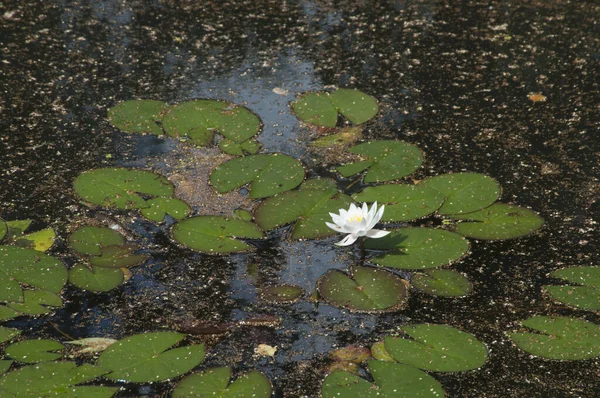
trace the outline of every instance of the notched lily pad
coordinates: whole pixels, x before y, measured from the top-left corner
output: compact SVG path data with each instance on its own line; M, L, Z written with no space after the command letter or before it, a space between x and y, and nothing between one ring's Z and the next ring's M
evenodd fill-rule
M76 230L70 235L68 240L71 247L80 254L97 256L101 255L104 247L117 245L121 245L125 243L125 238L118 232L110 228L105 227L85 226Z
M168 110L168 105L164 102L152 100L130 100L119 103L108 111L108 119L113 125L124 132L133 133L150 133L156 135L162 135L163 131L157 122L161 121L163 114Z
M456 231L461 234L470 238L485 240L492 240L511 239L525 236L537 230L543 225L544 221L541 217L531 210L522 207L501 203L497 203L493 205L473 213L465 214L455 217L467 221L459 223L456 227Z
M553 272L550 277L561 279L568 282L572 285L546 285L544 288L552 298L568 305L583 309L596 311L600 309L600 267L572 267L560 269Z
M43 252L49 250L53 245L55 241L56 235L53 229L49 228L44 229L27 234L25 234L26 231L32 223L32 219L14 220L5 222L0 219L0 236L2 233L2 224L4 224L7 243L17 246L32 249ZM1 235L0 240L3 239Z
M384 270L365 267L353 267L350 274L337 270L330 270L320 278L317 284L317 290L320 296L331 305L342 307L355 312L391 312L400 309L405 303L408 295L407 282L396 275Z
M359 155L367 159L366 160L337 167L337 171L344 177L349 177L368 169L364 179L364 183L373 183L396 180L408 176L419 168L423 161L423 156L421 150L417 147L413 145L402 141L384 140L379 140L356 145L349 149L349 152Z
M582 319L566 317L534 316L521 322L523 326L536 331L538 333L520 332L508 333L511 340L521 349L531 354L549 359L564 360L584 360L600 356L600 326Z
M241 143L238 143L232 140L228 139L224 139L219 142L219 148L225 153L236 156L243 156L247 154L256 154L260 150L261 146L256 140L252 139L247 140Z
M59 351L65 348L62 344L53 340L43 339L39 339L37 340L26 340L12 344L6 348L5 353L10 357L20 362L27 363L32 363L52 361L61 358L62 354L53 351Z
M462 258L469 251L469 242L460 235L446 230L429 228L402 228L393 231L385 237L377 239L370 239L365 242L365 248L381 250L391 250L368 260L374 263L385 267L405 269L421 269L434 268L449 264Z
M53 309L48 307L62 307L63 303L62 299L57 294L43 290L23 290L23 302L12 302L7 303L7 306L14 310L31 315L43 315L52 312Z
M303 94L291 103L292 108L297 116L305 123L320 126L332 128L336 126L338 118L338 113L343 115L347 119L356 125L364 123L374 117L378 112L379 108L377 102L373 97L358 90L348 89L338 89L332 93L324 92L311 92Z
M215 397L224 398L267 398L271 397L272 391L271 381L258 371L252 371L246 374L241 375L234 381L229 383L231 376L231 369L226 367L220 367L218 368L213 368L203 372L190 375L180 381L173 392L173 398L193 397L204 398L211 398Z
M148 219L159 223L163 221L167 214L174 218L176 220L180 220L190 215L191 209L188 204L178 199L174 198L158 197L159 198L154 198L147 201L149 207L141 209L141 214Z
M298 301L302 296L305 292L299 286L288 284L281 284L279 285L275 285L263 287L260 292L260 296L263 300L274 303L292 303Z
M21 332L20 330L6 327L0 326L0 343L3 343L19 335Z
M465 276L458 272L453 270L439 269L431 269L433 270L428 270L423 273L418 273L412 276L411 280L411 284L416 288L427 293L437 296L450 297L462 297L468 295L472 288L471 284Z
M124 276L123 271L119 268L110 268L94 267L91 269L84 265L78 264L69 270L69 282L75 286L81 289L94 292L105 292L113 289L121 285L124 281Z
M90 264L97 267L116 268L123 268L136 266L141 264L147 260L149 256L144 254L137 254L133 253L139 248L135 245L121 245L119 246L112 246L104 247L100 256L94 256L90 257Z

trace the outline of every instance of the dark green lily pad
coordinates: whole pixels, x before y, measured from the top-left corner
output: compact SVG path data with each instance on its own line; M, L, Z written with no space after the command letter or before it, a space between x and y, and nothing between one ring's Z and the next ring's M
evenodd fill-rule
M486 240L491 240L510 239L524 236L529 234L540 228L543 224L544 220L534 212L528 209L502 203L497 203L479 211L454 217L459 219L468 220L473 222L461 222L456 227L456 231L465 236L472 238Z
M437 190L445 196L446 200L442 206L438 209L438 213L442 215L451 215L469 213L482 209L492 204L500 197L501 191L500 185L493 179L487 175L476 173L454 173L427 178L418 184L419 185Z
M14 310L31 315L43 315L52 312L52 309L47 307L62 307L63 303L62 299L55 293L43 290L25 290L23 293L23 302L11 302L7 303L7 306Z
M74 362L45 362L34 365L26 366L0 376L0 396L26 398L54 397L69 398L108 398L113 396L119 388L115 387L87 386L76 386L90 381L105 374L107 370L87 364L79 366Z
M349 152L360 155L368 159L367 160L349 164L338 167L337 170L343 177L349 177L368 169L364 179L364 183L373 183L396 180L408 176L419 168L423 161L423 156L421 150L417 147L413 145L402 141L384 140L379 140L356 145L349 149Z
M21 315L23 314L10 308L5 306L0 306L0 321L4 321L15 318Z
M332 180L324 179L314 179L305 182L297 191L286 192L266 200L256 209L254 216L257 224L265 230L270 230L296 221L291 234L291 239L311 239L335 235L337 233L326 226L325 221L331 221L330 212L336 213L342 208L347 208L353 200L348 196L340 193Z
M74 182L75 191L84 200L96 205L121 209L134 209L150 207L146 200L148 196L157 197L163 196L168 197L172 196L174 189L173 185L165 178L149 171L119 168L103 168L85 172L79 175Z
M150 207L141 209L141 214L149 220L157 222L162 222L166 216L168 214L176 220L180 220L190 215L191 209L188 204L178 199L174 198L159 197L148 200L147 202Z
M24 219L22 220L13 220L5 222L8 230L8 238L12 240L16 239L19 236L25 233L25 232L29 227L33 221L30 219Z
M108 246L121 245L125 243L125 238L118 232L106 227L85 226L78 229L69 236L69 244L74 250L82 254L98 256L102 254L102 249Z
M256 140L252 139L247 140L241 143L237 143L234 141L228 139L224 139L219 142L219 148L225 153L232 155L239 156L243 156L247 154L255 154L259 151L261 146Z
M239 219L245 221L252 221L253 219L253 214L248 211L244 209L238 209L234 211L233 214L236 219Z
M119 286L123 283L124 279L123 271L119 268L110 268L94 267L91 269L82 264L78 264L69 270L69 282L78 288L94 292L105 292L113 289Z
M398 310L405 304L408 294L406 282L395 274L379 269L364 267L353 267L351 276L339 270L330 270L319 279L317 286L318 293L325 301L332 305L345 308L355 312L389 312Z
M15 362L11 360L0 360L0 375L1 375L7 372L12 364Z
M8 231L8 228L4 220L0 219L0 241L5 237Z
M339 113L356 125L364 123L374 117L378 112L378 105L376 99L360 91L351 89L338 89L332 93L322 92L301 94L291 105L296 115L303 121L308 124L332 128L336 126Z
M588 310L600 310L600 267L570 267L554 271L551 276L571 283L574 285L563 285L559 286L549 285L544 286L544 289L556 300L575 307Z
M205 146L211 144L215 132L218 132L235 143L242 143L260 132L262 126L259 118L247 108L223 101L209 100L193 100L178 104L170 108L163 118L163 128L168 135L174 137L183 137L188 136L193 143L200 146Z
M426 373L414 367L392 362L372 360L367 364L376 384L372 384L356 375L345 371L335 371L327 376L323 382L321 391L323 398L406 398L433 397L445 397L444 392L439 382Z
M37 340L26 340L12 344L6 348L5 353L10 357L20 362L27 363L32 363L52 361L61 358L63 355L52 351L59 351L65 348L63 345L53 340L43 339L39 339Z
M469 242L460 235L446 230L429 228L402 228L392 231L389 235L378 239L370 239L365 242L365 247L369 249L391 249L390 251L372 258L368 261L385 267L405 269L421 269L434 268L449 264L459 259L469 251Z
M150 133L156 135L163 135L163 130L156 122L161 120L163 114L168 110L168 105L164 102L152 100L130 100L119 103L108 111L108 119L113 125L124 132L133 133Z
M259 154L233 159L221 164L211 173L210 182L218 192L222 193L230 191L250 183L250 198L263 198L293 189L303 181L304 175L304 167L295 159L286 155L278 154Z
M451 372L471 370L481 367L487 361L488 353L485 345L470 334L446 325L424 324L401 327L402 331L411 338L385 337L385 349L397 361L420 369L441 372Z
M265 377L262 373L255 371L239 376L236 380L229 384L231 376L231 369L226 367L220 367L218 368L213 368L203 372L190 375L180 381L173 392L173 398L193 397L202 398L210 398L214 397L225 398L267 398L271 397L272 389L269 379Z
M247 221L236 219L228 219L224 217L212 216L200 216L189 218L176 224L172 230L173 239L189 248L207 253L232 253L250 250L254 247L237 239L239 238L259 239L264 238L264 234L260 228L255 224Z
M184 338L185 334L170 332L152 332L134 335L116 342L103 351L97 361L98 365L112 372L105 376L113 380L121 380L138 383L163 381L186 373L201 363L205 356L203 344L169 349Z
M582 319L566 317L535 316L521 322L523 326L534 330L538 333L517 332L508 334L511 340L521 349L531 354L549 359L566 360L584 360L600 356L600 326Z
M411 284L416 288L427 293L437 296L450 297L459 297L468 295L470 292L472 287L470 282L465 276L458 272L453 270L439 269L431 269L433 270L428 270L423 273L418 273L412 276L411 280Z
M133 253L139 248L134 245L121 245L119 246L108 246L103 248L100 256L92 256L89 260L92 265L97 267L116 268L123 268L136 266L141 264L147 260L149 256L147 255Z
M19 330L0 326L0 343L3 343L19 335L22 332Z
M371 203L376 202L380 205L385 205L385 211L381 221L396 222L413 220L424 217L436 211L444 202L445 198L443 194L438 191L419 185L397 184L389 184L380 186L368 187L353 196L354 201Z
M295 302L303 295L304 291L299 286L288 284L282 284L278 285L275 285L262 288L260 294L263 300L275 303L291 303Z

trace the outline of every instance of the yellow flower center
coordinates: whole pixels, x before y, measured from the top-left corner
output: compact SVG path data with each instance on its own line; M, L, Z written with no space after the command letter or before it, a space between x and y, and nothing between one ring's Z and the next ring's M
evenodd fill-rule
M359 215L355 215L350 217L350 221L359 222L361 222L363 218L363 217Z

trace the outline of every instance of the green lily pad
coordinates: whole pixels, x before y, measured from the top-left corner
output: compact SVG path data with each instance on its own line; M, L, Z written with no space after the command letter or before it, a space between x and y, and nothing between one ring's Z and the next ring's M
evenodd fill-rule
M256 140L252 139L247 140L241 143L238 143L232 140L224 139L219 142L219 148L225 153L232 155L239 156L243 156L246 154L255 154L259 151L261 146Z
M276 285L265 287L261 289L260 295L263 300L275 303L291 303L295 302L303 295L304 291L299 286L288 284L279 284L281 285Z
M301 94L291 105L296 115L303 121L308 124L332 128L336 126L338 117L338 113L343 115L347 119L356 125L364 123L374 117L378 112L379 108L376 99L360 91L351 89L338 89L332 93L322 92Z
M54 352L65 348L63 345L53 340L43 339L36 340L26 340L12 344L6 348L5 353L10 357L24 363L32 363L52 361L61 358L62 354Z
M510 239L524 236L529 234L540 228L543 225L544 221L541 217L531 210L522 207L501 203L497 203L479 211L454 217L461 219L473 221L471 222L461 222L456 227L456 231L465 236L472 238L486 240L491 240Z
M551 275L554 278L562 279L575 285L563 285L559 286L549 285L544 286L544 289L556 300L575 307L588 310L600 310L600 267L570 267L554 271Z
M317 290L320 296L331 305L342 307L355 312L389 312L398 310L405 304L408 294L406 282L395 274L383 270L364 267L353 267L351 276L339 270L330 270L319 279L317 286Z
M108 119L113 125L124 132L133 133L150 133L156 135L163 135L163 130L156 122L161 120L163 114L168 110L168 105L164 102L152 100L130 100L119 103L108 111Z
M451 372L471 370L481 367L487 361L488 353L485 345L470 334L446 325L424 324L401 327L402 331L411 338L385 337L385 349L397 361L420 369L441 372Z
M237 219L239 219L245 221L252 221L253 219L253 215L249 211L242 209L238 209L233 212L233 216Z
M458 260L469 251L469 242L460 235L446 230L429 228L402 228L393 231L385 237L377 239L370 239L365 242L365 247L369 249L391 249L390 251L369 259L373 263L390 268L411 269L421 269L434 268L449 264Z
M102 249L108 246L121 245L125 243L125 238L118 232L106 227L85 226L78 229L69 236L69 244L74 250L82 254L98 256L102 254Z
M24 233L28 229L32 222L32 219L25 219L21 220L17 220L7 221L6 225L8 229L8 235L9 239L13 240Z
M446 198L444 204L438 209L438 213L442 215L451 215L469 213L482 209L492 204L500 197L501 191L500 185L493 179L487 175L476 173L454 173L427 178L418 184L418 185L434 189L442 193Z
M171 197L174 190L173 185L165 178L149 171L118 168L103 168L85 172L79 175L74 182L75 191L84 200L93 204L101 206L122 209L130 209L145 208L150 206L145 198L149 196L158 197L162 196Z
M406 142L389 140L379 140L356 145L349 149L349 152L360 155L368 159L367 160L349 164L338 167L337 170L343 177L349 177L368 169L364 179L364 183L373 183L396 180L408 176L419 168L423 161L423 156L421 150L417 147Z
M317 148L326 148L343 147L351 145L355 143L358 139L362 138L362 128L355 126L338 129L335 130L340 132L320 137L311 142L310 146Z
M139 248L134 245L122 245L120 246L113 246L103 247L101 256L92 256L89 260L91 265L98 267L113 268L124 268L136 266L141 264L147 260L149 256L147 255L133 253Z
M62 307L63 303L62 299L57 294L43 290L25 290L23 293L23 302L12 302L7 303L7 306L14 310L31 315L43 315L52 312L52 309L47 307Z
M3 343L19 335L22 332L19 330L0 326L0 343Z
M0 375L1 375L7 372L12 364L15 362L11 360L0 360Z
M53 229L48 228L42 230L31 233L17 238L14 242L15 245L20 247L29 248L42 252L49 250L53 245L55 241L56 235Z
M202 398L210 398L214 397L223 398L267 398L271 397L272 389L270 381L262 373L255 371L239 376L237 379L229 384L231 376L231 369L226 367L221 367L217 368L213 368L203 372L190 375L180 381L173 392L173 398L193 397Z
M189 218L176 224L172 231L173 239L191 249L207 253L232 253L250 250L254 247L237 239L242 238L259 239L264 238L264 234L260 228L255 224L247 221L236 219L228 219L224 217L212 216L200 216Z
M342 208L347 208L352 202L350 197L340 193L332 180L324 179L314 179L305 182L297 191L286 192L266 200L256 209L254 216L257 224L265 230L270 230L296 221L291 234L291 239L311 239L335 235L337 233L326 226L325 221L331 221L330 211L336 213Z
M36 288L47 290L54 293L59 293L66 282L67 276L67 272L63 263L55 258L34 250L10 246L0 246L0 279L5 281L11 279Z
M27 398L53 397L76 398L84 397L89 398L108 398L113 396L119 388L115 387L87 386L76 386L78 385L93 380L106 373L105 369L87 364L79 366L74 362L45 362L23 367L0 376L0 396Z
M163 381L186 373L201 363L205 356L203 344L169 349L183 339L186 335L173 332L152 332L134 335L116 342L103 351L97 361L98 365L112 372L105 376L113 380L121 380L140 383Z
M378 341L371 346L371 351L373 358L382 361L396 362L386 350L384 341Z
M304 175L304 167L295 159L286 155L278 154L259 154L233 159L221 164L211 173L210 181L217 191L221 193L227 192L250 183L250 198L263 198L293 189L303 181Z
M10 308L5 306L0 306L0 321L4 321L15 318L22 315L23 314Z
M531 354L549 359L566 360L584 360L600 356L600 326L582 319L566 317L535 316L521 322L523 326L534 330L538 333L517 332L508 334L511 340L521 349Z
M147 202L150 207L141 209L141 214L149 220L157 222L162 222L166 216L168 214L176 220L180 220L190 215L191 209L187 203L175 198L158 197L148 200Z
M200 146L205 146L211 143L214 135L217 131L225 137L238 144L244 142L260 132L262 126L259 118L247 108L223 101L209 100L193 100L178 104L170 108L163 118L163 128L168 135L174 137L183 137L188 136L193 143Z
M109 268L95 267L91 269L81 264L79 264L69 270L69 282L78 288L94 292L105 292L113 289L121 285L124 281L124 276L123 271L119 268Z
M411 366L385 361L372 360L367 364L376 384L372 384L356 375L345 371L334 371L324 379L321 391L323 398L407 398L432 397L444 397L445 395L440 383L431 376L424 372Z
M0 241L5 237L8 231L8 228L4 220L0 219Z
M450 297L459 297L468 295L470 293L472 286L468 279L460 273L453 270L439 269L432 269L424 272L415 274L411 279L411 284L416 288L427 293L437 296Z
M368 187L353 196L354 201L371 203L376 202L381 205L385 205L385 211L381 221L395 222L414 220L424 217L435 212L444 202L445 198L443 194L438 191L419 185L397 184L389 184L380 186Z

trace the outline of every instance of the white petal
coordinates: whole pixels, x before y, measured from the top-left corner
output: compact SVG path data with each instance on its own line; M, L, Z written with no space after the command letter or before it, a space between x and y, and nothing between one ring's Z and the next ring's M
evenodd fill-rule
M356 213L358 209L354 203L351 203L351 204L348 211L351 214Z
M348 213L349 214L347 210L343 209L339 209L339 213L340 217L341 217L345 219L349 218L348 217Z
M375 218L377 221L375 222L379 222L381 219L383 215L385 207L383 204L377 213L375 217Z
M326 221L326 225L330 228L336 231L341 232L346 232L341 226L327 222Z
M377 211L377 202L374 202L374 203L368 213L369 215L369 219L373 219Z
M367 217L369 212L367 203L365 201L362 206L362 214L363 218Z
M370 238L380 238L385 236L389 234L392 231L388 231L373 229L372 229L367 232L366 236Z
M334 223L340 226L343 226L346 222L346 220L340 216L332 213L329 213Z
M350 245L355 242L358 237L357 236L353 234L348 234L342 241L335 243L335 244L339 246L346 246Z

